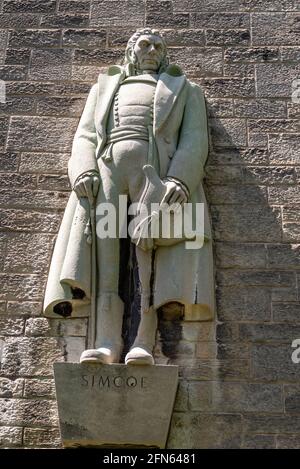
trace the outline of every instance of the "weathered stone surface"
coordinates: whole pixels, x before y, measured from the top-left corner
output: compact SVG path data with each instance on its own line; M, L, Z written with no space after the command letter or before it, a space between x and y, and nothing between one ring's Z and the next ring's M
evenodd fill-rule
M0 447L3 446L21 446L22 444L22 431L23 431L22 427L2 426L0 426Z
M28 316L32 315L35 316L40 314L41 312L42 305L38 302L24 301L8 301L7 304L7 312L9 315Z
M289 184L296 184L296 173L294 168L287 166L271 167L273 166L265 167L248 167L244 169L244 179L246 183L251 184L266 184L270 185Z
M53 246L53 237L47 235L35 234L12 234L8 237L7 246L7 254L4 266L4 271L12 273L43 273L45 272L48 259Z
M270 286L279 287L289 287L293 284L295 284L295 276L294 272L278 271L248 271L238 270L234 271L228 270L219 271L219 281L221 286L262 286L266 287Z
M247 449L271 449L276 448L276 444L275 437L271 435L261 435L247 434L249 435L245 435L242 446L242 448Z
M37 426L41 425L42 426L50 427L57 424L57 409L56 402L47 400L23 399L10 399L4 398L0 400L0 415L2 424L6 425L8 424L16 426L22 425Z
M21 157L20 166L20 172L33 173L42 173L61 174L65 175L67 170L67 163L70 156L68 153L28 153L24 152Z
M221 12L232 11L238 11L240 4L240 0L225 0L221 2L218 0L173 0L173 5L174 11L182 11L195 12L204 11L211 12L211 11L215 12L217 8L217 10Z
M39 117L29 117L12 117L8 135L8 149L30 151L44 151L45 149L49 152L54 151L62 152L70 150L76 128L78 123L76 119L70 118L61 118L47 117L43 118Z
M268 264L269 267L284 268L288 266L288 268L300 268L300 244L276 244L267 246Z
M59 337L64 336L85 337L87 332L87 319L83 318L76 318L72 319L49 319L50 331L50 335Z
M274 164L300 164L299 135L271 135L269 142L270 158L270 162Z
M82 64L83 65L97 65L98 67L103 66L107 66L113 63L117 63L124 58L124 49L105 49L99 48L97 49L93 48L92 50L88 49L75 49L74 56L73 64L76 65Z
M33 50L32 55L31 64L29 74L31 79L40 80L65 80L71 78L71 73L72 51L65 49L55 49L51 50Z
M274 61L278 61L280 58L280 52L279 48L269 47L257 47L253 48L230 48L226 49L224 58L225 62L230 62L235 63L233 62L244 63L254 63Z
M0 28L33 28L39 26L40 15L35 13L17 13L19 14L14 13L13 15L10 13L1 13L0 20ZM17 0L15 1L19 4Z
M213 206L212 213L213 223L216 240L229 241L233 241L237 239L241 242L272 242L280 241L281 237L280 216L281 216L279 208L270 209L270 207L245 205L240 207L238 213L234 206L219 206Z
M56 429L31 428L30 428L24 428L24 446L37 448L40 447L61 447L60 433L58 428Z
M6 98L4 103L0 103L0 113L3 114L29 114L34 112L35 106L35 101L33 98L25 97L11 97L6 94ZM9 152L7 156L9 159ZM5 163L7 165L9 161ZM13 154L10 155L13 156Z
M273 318L275 322L291 323L295 324L300 322L300 303L275 303L272 307Z
M248 268L262 268L266 267L266 256L267 252L263 244L252 244L230 243L216 243L215 247L216 257L216 264L218 267L225 268L247 267Z
M12 318L3 317L5 318L0 318L0 330L2 335L5 336L17 336L22 334L24 330L24 319L15 318L11 319Z
M53 338L29 338L6 338L2 354L2 371L9 376L13 375L16 376L52 376L52 365L54 361L62 361L62 353L57 345L57 341Z
M214 147L219 146L229 147L231 146L235 147L238 146L246 146L247 137L246 134L246 125L245 121L237 119L210 119L209 123L211 130L212 141Z
M102 0L98 1L93 1L91 8L91 17L90 26L94 27L115 26L122 26L125 24L128 26L132 26L136 28L143 26L144 16L144 4L136 0L128 1L112 0Z
M25 379L24 393L24 397L29 398L42 397L55 398L55 387L54 380L46 379Z
M291 94L291 84L295 77L299 76L300 70L300 64L290 64L286 65L280 64L264 64L256 66L257 80L257 93L259 97L274 97L272 96L290 98Z
M247 164L255 165L259 165L268 164L268 151L257 148L248 148L244 149L230 148L219 148L211 151L209 157L208 162L213 165L214 164L219 165L236 164L249 165Z
M227 165L222 165L217 166L207 165L205 169L205 183L217 185L222 184L243 182L243 175L242 168L239 166L230 165L226 166Z
M27 69L27 67L23 65L2 65L4 66L0 66L0 70L1 78L2 79L6 81L13 80L22 80L26 79Z
M161 26L166 27L176 27L180 28L189 26L189 13L177 13L173 14L172 7L172 3L169 1L158 1L148 0L146 4L146 21L147 25L157 27Z
M299 382L300 372L299 364L293 364L291 357L293 350L291 346L292 341L297 337L297 333L291 331L288 343L281 345L277 344L259 345L253 345L252 350L252 372L254 378L264 381L281 381L295 383Z
M293 119L262 119L256 120L252 119L248 121L249 123L249 131L253 133L268 132L276 134L279 133L285 133L283 132L290 133L299 133L300 127L299 121L297 119L291 120Z
M200 28L225 29L245 29L249 28L250 17L249 14L241 13L222 13L222 14L213 12L215 13L197 13L195 19L195 26Z
M170 56L172 63L176 63L180 66L185 68L187 72L198 77L202 76L203 77L213 76L214 77L222 75L222 49L218 47L214 48L213 47L209 48L189 47L184 47L182 48L178 48L170 49ZM187 54L189 56L188 65L186 62Z
M17 231L38 232L57 233L58 229L61 219L61 215L57 213L44 213L36 211L11 209L9 210L0 209L0 218L1 226L3 230L9 230L11 229Z
M254 78L255 70L254 64L250 63L224 63L224 77L228 77L249 78Z
M244 417L245 427L246 431L258 433L265 433L272 434L285 433L289 434L294 433L300 433L300 417L296 416L282 415L250 415Z
M293 46L300 43L299 32L299 14L295 13L275 13L271 14L263 13L254 13L252 16L252 39L254 45L267 45L271 44L276 45L291 45Z
M242 0L238 2L241 10L262 11L264 12L269 11L293 10L297 10L297 4L292 0Z
M253 79L247 78L232 78L226 77L224 78L214 78L203 80L202 85L206 95L210 97L237 97L255 97L255 84Z
M204 448L208 449L217 448L239 448L241 443L241 430L242 428L241 417L238 415L223 414L225 415L198 413L195 412L191 413L174 413L171 424L171 428L169 436L167 448L171 449L174 448Z
M174 406L174 411L182 412L186 412L188 409L188 388L189 384L187 381L181 380L180 380L178 384L178 385Z
M45 318L30 318L26 321L25 334L26 336L35 337L45 336L49 336L50 334L51 328L49 322L50 321Z
M82 113L85 99L77 97L73 98L59 97L47 97L45 98L39 98L37 101L37 114L43 115L45 116L50 115L48 116L56 115L54 116L80 117Z
M33 30L27 29L29 30L15 31L10 32L8 45L11 47L22 47L20 48L29 47L38 48L55 46L59 46L59 43L61 34L59 30L39 30L37 29Z
M164 448L166 442L171 415L178 383L178 367L148 366L131 367L122 365L60 364L56 363L54 367L55 381L58 404L60 425L63 444L68 447L83 445L101 446L106 444L131 445L137 446L142 445ZM158 417L160 422L159 428L157 424ZM161 398L157 402L157 394ZM87 401L91 404L86 406Z
M228 382L220 383L216 382L193 382L189 383L189 397L190 409L194 411L215 412L222 412L226 413L235 412L279 412L283 410L281 385L264 385L252 383L232 383Z
M181 334L183 339L187 341L196 342L202 341L213 340L215 336L215 326L213 322L187 322L183 321Z
M246 118L252 118L255 114L256 118L266 118L271 117L282 118L286 117L286 103L282 101L276 101L265 99L250 100L234 99L234 105L235 115L239 117Z
M54 175L40 175L38 178L37 185L38 189L52 190L57 191L70 191L71 189L69 180L68 176Z
M36 12L44 12L55 11L56 1L54 0L25 0L21 3L17 0L4 0L3 5L3 11L6 12L31 12L29 11Z
M69 362L70 363L79 363L80 358L81 354L86 348L86 341L84 337L65 337L57 340L58 343L63 354L65 361Z
M1 398L8 397L22 397L24 386L24 379L17 379L13 380L6 378L0 378L0 396Z
M233 99L211 98L206 99L207 105L208 116L211 117L233 117Z
M0 274L0 278L2 289L0 296L1 299L12 300L34 300L32 301L40 300L42 296L44 290L46 278L40 275L10 274Z
M5 64L18 64L29 65L30 55L31 52L29 48L22 48L18 49L6 49Z
M92 48L104 46L106 45L107 33L105 29L101 30L96 29L84 30L68 29L63 32L62 40L63 46L69 46L83 48L81 47L88 48Z
M291 344L295 337L300 337L300 326L295 324L292 325L288 324L240 324L240 336L241 340L255 342L267 342L269 343L274 342L287 343Z
M2 172L6 171L10 172L14 172L17 170L19 162L19 154L17 153L5 152L7 153L0 153L0 160L1 170Z
M288 386L284 386L284 392L285 400L284 398L285 411L290 414L300 414L300 386L298 385L292 385Z
M276 440L277 441L276 448L279 449L300 449L300 433L293 435L277 435Z
M281 187L270 187L269 190L269 199L271 204L287 204L291 203L298 204L300 203L300 189L298 186L294 186L288 187L289 186L285 186Z
M222 321L267 321L271 320L271 306L270 302L271 298L271 290L263 287L245 287L241 288L227 287L217 290L218 319Z
M252 207L256 205L261 206L261 210L267 210L264 206L267 200L267 188L262 186L235 184L233 185L209 185L207 188L208 198L211 204L214 204L211 211L212 211L213 222L215 221L213 216L217 215L219 210L224 210L224 214L228 208L219 206L231 205L250 206ZM275 213L275 220L280 214ZM246 213L241 215L247 217ZM239 241L244 241L243 239L239 239ZM244 210L247 210L246 206Z
M215 46L220 45L245 45L245 46L250 44L250 31L246 29L243 30L239 29L240 30L235 29L229 30L207 29L206 32L206 39L207 45L211 45Z
M163 29L162 31L167 42L168 46L205 46L205 35L203 29L178 29L180 30L172 29ZM111 32L109 35L109 44L114 45L120 45L120 38L115 36L115 33ZM124 40L122 45L126 45L130 32Z
M74 27L88 27L89 23L89 15L82 13L62 13L58 14L46 14L42 15L40 26L43 27L52 27L56 28L67 27L73 28Z
M282 216L283 220L283 240L286 241L293 241L298 242L299 240L300 232L299 211L300 210L287 207L284 207Z
M223 360L213 359L205 360L197 358L188 363L183 360L170 360L170 364L176 364L182 367L180 370L180 376L188 380L208 380L210 381L215 380L238 381L248 379L250 374L249 361L245 359L227 359Z

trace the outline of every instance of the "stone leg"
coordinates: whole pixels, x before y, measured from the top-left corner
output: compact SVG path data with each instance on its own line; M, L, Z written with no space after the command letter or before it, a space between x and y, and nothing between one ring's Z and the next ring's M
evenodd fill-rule
M132 365L153 365L154 361L152 353L155 345L156 332L157 328L157 311L152 307L150 307L150 287L151 275L152 255L152 251L144 251L137 247L136 250L141 288L141 318L138 330L137 336L132 347L125 357L125 363Z
M119 278L119 265L120 257L118 237L100 238L98 228L97 231L97 308L95 349L90 349L83 352L79 362L96 361L107 364L114 363L119 363L123 346L122 333L122 329L124 305L118 294ZM119 178L119 170L111 171L111 166L107 166L100 159L99 166L101 178L101 185L97 199L97 206L101 203L110 203L114 206L117 220L118 220L119 195L125 192L124 185ZM96 216L96 224L101 217L98 211L98 216ZM118 236L118 222L116 228L116 235Z

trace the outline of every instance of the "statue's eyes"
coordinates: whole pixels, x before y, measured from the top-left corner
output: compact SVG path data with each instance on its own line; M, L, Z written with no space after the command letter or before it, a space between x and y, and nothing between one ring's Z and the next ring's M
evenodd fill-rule
M156 44L155 46L158 51L161 52L163 47L162 48L162 44Z
M141 48L145 48L149 46L149 42L147 41L141 41L139 44L139 45Z

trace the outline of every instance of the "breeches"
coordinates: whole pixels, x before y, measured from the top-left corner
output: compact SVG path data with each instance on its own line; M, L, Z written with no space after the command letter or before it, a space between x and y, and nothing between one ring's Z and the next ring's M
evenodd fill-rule
M111 203L115 207L116 215L116 230L117 238L108 238L100 239L97 235L98 294L103 293L118 293L120 252L118 235L119 231L118 221L119 219L119 195L127 195L132 203L137 202L142 192L145 180L143 170L143 166L147 163L148 149L148 142L141 140L127 140L113 143L112 154L112 158L108 161L99 157L98 164L101 180L100 187L97 198L97 206L101 203ZM148 264L149 253L146 260L143 253L137 252L138 262L142 255L141 262ZM100 216L96 216L97 223Z

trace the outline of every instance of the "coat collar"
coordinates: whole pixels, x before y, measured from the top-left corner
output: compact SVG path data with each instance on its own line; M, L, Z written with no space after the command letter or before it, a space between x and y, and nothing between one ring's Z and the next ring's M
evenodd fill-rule
M186 77L177 66L170 66L166 71L160 74L155 93L154 104L154 133L158 131L166 120L170 113L186 81ZM100 73L98 80L98 99L95 113L96 127L103 139L106 135L106 124L111 104L114 96L121 82L128 74L128 70L123 67L115 65L109 68L106 75Z

